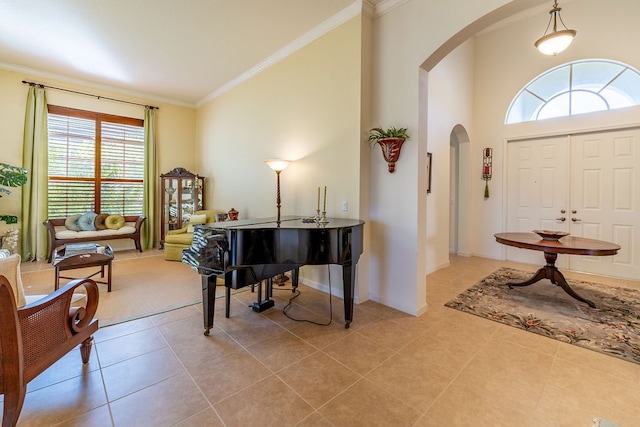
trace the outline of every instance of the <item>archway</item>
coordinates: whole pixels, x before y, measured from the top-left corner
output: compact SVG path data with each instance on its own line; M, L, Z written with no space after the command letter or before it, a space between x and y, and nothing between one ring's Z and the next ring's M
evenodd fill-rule
M452 130L450 136L450 177L449 248L449 253L459 255L470 256L470 222L469 218L470 210L470 188L467 184L469 177L469 170L471 169L469 152L470 150L470 140L466 129L462 125L458 124Z
M455 162L451 157L450 148L445 149L450 159L443 158L443 152L439 152L438 165L449 165L456 170L457 209L453 219L449 214L449 222L456 225L455 236L442 236L443 228L435 229L427 225L420 234L420 246L428 247L433 242L456 239L455 253L467 256L473 255L474 237L472 237L471 214L474 208L475 199L479 193L473 186L473 168L476 163L471 159L479 158L482 148L471 142L467 128L472 124L469 120L464 126L451 128L451 138L455 138L457 151L455 155ZM429 141L427 135L436 122L429 123L429 108L436 110L437 106L429 104L429 75L433 68L458 47L468 40L489 27L524 11L546 3L544 0L514 0L480 18L458 32L432 53L419 67L419 93L418 120L421 125L418 134L419 146L418 153L421 158L439 146L441 148L446 142L440 137L436 140ZM422 273L429 273L446 266L442 258L449 255L440 253L434 259L429 251L425 250L422 266L418 266L418 276ZM418 205L427 208L418 210L418 224L428 224L435 221L428 221L429 203L436 203L435 198L430 198L421 190L418 195ZM425 188L427 181L426 162L419 162L418 171L419 189ZM447 251L454 248L447 244ZM440 205L446 200L439 200ZM452 174L446 175L451 179ZM451 146L451 140L447 145Z

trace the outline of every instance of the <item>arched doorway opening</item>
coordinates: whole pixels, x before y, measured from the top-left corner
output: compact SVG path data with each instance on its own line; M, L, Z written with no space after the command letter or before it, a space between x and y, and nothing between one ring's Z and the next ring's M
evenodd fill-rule
M449 239L449 253L459 255L470 256L469 241L469 233L470 225L469 221L470 201L469 186L464 184L468 181L470 168L469 159L470 143L469 136L464 126L457 124L452 130L450 136L450 168Z
M459 91L454 87L456 94L444 93L444 109L448 108L455 103L462 106L465 111L457 110L466 116L458 119L453 115L443 118L439 104L430 99L435 93L440 94L444 92L438 84L431 86L435 67L452 52L482 31L506 19L544 3L540 0L514 0L478 19L454 35L431 54L421 65L419 71L419 85L418 120L421 124L418 137L420 145L419 151L420 157L428 151L434 153L434 162L433 171L438 181L434 183L437 189L443 189L448 195L432 193L427 196L426 192L420 191L418 195L418 205L427 207L418 211L418 224L426 224L424 231L420 236L419 246L427 248L421 255L423 262L418 267L418 277L423 273L427 274L449 265L448 258L450 253L466 256L474 254L474 246L478 236L474 235L472 214L480 201L476 200L480 190L474 187L474 169L476 162L471 159L481 158L482 147L471 142L469 135L473 133L473 118L462 103L471 103L473 99L473 90L468 91L459 96L457 92L464 91L469 85ZM418 188L422 189L426 187L428 178L426 162L420 162L418 174L419 180ZM445 128L449 132L449 141L445 140L442 132ZM442 180L447 178L454 181L448 186ZM447 76L449 83L454 77L455 71ZM448 129L441 124L450 118ZM454 209L449 208L450 203L454 203ZM447 173L441 174L448 167ZM444 228L444 220L448 224Z

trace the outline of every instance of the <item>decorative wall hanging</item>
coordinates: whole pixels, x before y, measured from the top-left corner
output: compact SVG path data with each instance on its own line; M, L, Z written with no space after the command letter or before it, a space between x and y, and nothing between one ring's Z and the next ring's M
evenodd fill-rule
M432 153L427 153L427 193L431 193L432 172Z
M405 141L410 138L407 132L407 128L400 128L390 127L385 130L378 127L370 130L368 141L370 144L377 143L381 146L383 156L388 165L388 172L393 173L395 169L395 164L399 158L402 145Z
M485 186L484 197L485 199L489 198L489 191L488 182L492 177L492 148L485 148L483 151L483 178L485 181Z

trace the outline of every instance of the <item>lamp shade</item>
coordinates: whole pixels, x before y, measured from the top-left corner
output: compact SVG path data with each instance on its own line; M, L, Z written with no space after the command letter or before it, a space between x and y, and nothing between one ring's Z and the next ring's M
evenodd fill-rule
M272 159L274 160L265 160L265 164L266 162L274 171L279 172L283 171L289 165L290 161L286 160Z
M542 37L535 42L536 48L542 53L546 55L555 55L565 50L572 42L577 33L575 30L567 29L551 33Z

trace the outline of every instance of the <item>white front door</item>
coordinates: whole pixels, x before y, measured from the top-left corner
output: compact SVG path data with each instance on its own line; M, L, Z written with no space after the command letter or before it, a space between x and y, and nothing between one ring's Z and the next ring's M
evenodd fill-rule
M603 240L619 244L622 248L616 256L597 257L560 255L556 264L560 267L590 273L633 279L640 279L640 129L626 130L512 142L508 144L507 209L507 231L531 231L535 229L544 229L568 232L574 236ZM537 264L541 264L541 254L523 249L507 248L507 260Z
M637 279L640 278L640 129L627 130L573 136L571 140L571 174L570 231L572 235L614 242L620 245L621 249L616 256L606 257L585 257L571 256L570 269L598 274Z
M539 229L561 231L568 231L569 216L567 212L568 206L568 137L556 137L552 138L510 142L508 146L507 215L507 231L528 232ZM523 249L507 247L507 260L536 264L544 263L543 253ZM566 261L562 257L558 259L558 267L566 266Z

